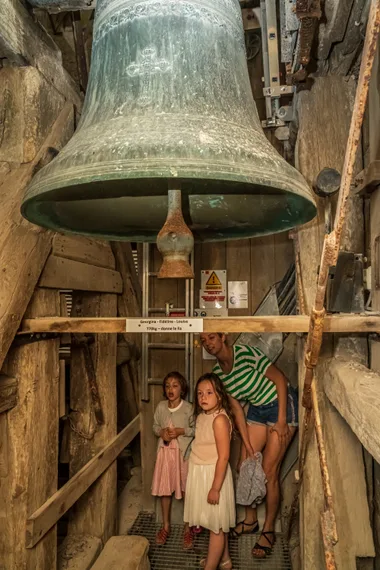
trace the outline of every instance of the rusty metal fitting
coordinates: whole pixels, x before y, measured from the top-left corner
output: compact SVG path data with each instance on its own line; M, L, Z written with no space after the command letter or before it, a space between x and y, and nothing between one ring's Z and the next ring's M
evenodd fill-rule
M189 256L193 250L194 242L193 234L184 221L182 213L181 198L181 191L178 189L168 189L168 213L166 221L163 227L160 231L157 237L157 246L163 257L163 263L158 274L158 278L177 278L194 279L194 274L188 260Z

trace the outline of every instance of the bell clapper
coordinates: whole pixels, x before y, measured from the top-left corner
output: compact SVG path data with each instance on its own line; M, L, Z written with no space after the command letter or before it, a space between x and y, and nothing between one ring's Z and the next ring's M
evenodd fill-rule
M158 234L156 242L158 249L163 257L163 263L158 274L158 278L177 278L194 279L194 274L189 262L188 258L194 247L194 238L192 232L186 224L183 217L181 199L181 189L168 189L168 212L166 222Z

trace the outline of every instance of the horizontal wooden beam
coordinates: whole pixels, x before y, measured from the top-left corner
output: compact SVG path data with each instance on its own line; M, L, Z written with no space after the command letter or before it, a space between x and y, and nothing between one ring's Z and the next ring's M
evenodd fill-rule
M123 289L122 279L120 273L116 271L61 257L50 254L40 278L39 285L41 287L87 291L114 293L121 293Z
M380 398L380 375L355 361L348 361L337 358L327 360L322 369L324 391L332 404L346 421L362 444L378 463L380 463L380 443L379 420Z
M12 63L18 65L30 65L37 68L49 83L53 84L57 91L80 109L82 105L82 97L79 92L79 88L62 64L62 56L59 49L52 39L40 25L36 22L20 0L0 0L0 58L6 58Z
M65 258L95 266L115 270L115 260L109 243L88 238L83 236L55 234L52 245L52 254L58 257Z
M361 195L367 195L371 193L377 189L380 185L380 160L374 160L360 173L356 176L355 181L355 188L354 192Z
M189 319L194 321L203 319L203 331L207 333L216 332L234 333L239 332L273 332L306 333L309 328L309 317L305 314L295 316L267 316ZM51 318L25 319L22 323L19 333L42 332L52 332L61 333L65 332L100 333L120 333L125 332L127 319L121 318L64 318ZM324 333L359 333L380 332L380 315L373 316L359 315L326 315L324 322ZM128 319L128 321L137 321L141 319Z
M26 548L33 548L39 541L73 505L96 480L116 459L121 452L134 438L140 431L140 415L138 415L116 436L112 439L108 445L96 455L85 465L62 487L36 511L26 520Z

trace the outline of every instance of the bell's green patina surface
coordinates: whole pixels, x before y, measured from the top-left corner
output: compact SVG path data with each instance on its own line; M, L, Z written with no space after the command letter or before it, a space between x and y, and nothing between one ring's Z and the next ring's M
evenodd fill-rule
M315 216L316 207L308 185L301 175L278 154L266 138L261 128L252 94L247 68L240 6L237 0L97 0L90 78L81 120L76 133L55 159L38 173L27 190L22 209L23 216L36 224L53 229L112 239L154 241L167 216L168 186L176 179L181 190L183 215L196 240L220 240L247 237L282 231L308 221Z

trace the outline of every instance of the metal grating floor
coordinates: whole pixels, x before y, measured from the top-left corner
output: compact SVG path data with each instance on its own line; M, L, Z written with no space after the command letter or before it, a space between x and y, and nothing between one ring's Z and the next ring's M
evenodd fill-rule
M182 550L182 539L183 529L182 525L172 525L171 534L165 546L156 546L155 536L161 525L155 522L155 515L141 511L128 533L132 535L138 535L146 537L150 543L150 551L149 556L151 564L151 570L198 570L200 559L207 553L208 539L208 532L204 531L196 537L193 550ZM256 570L260 569L271 570L291 570L290 556L286 542L281 534L277 532L275 548L271 556L264 560L254 559L251 554L251 550L259 535L249 535L234 539L230 539L230 552L233 564L233 570Z

